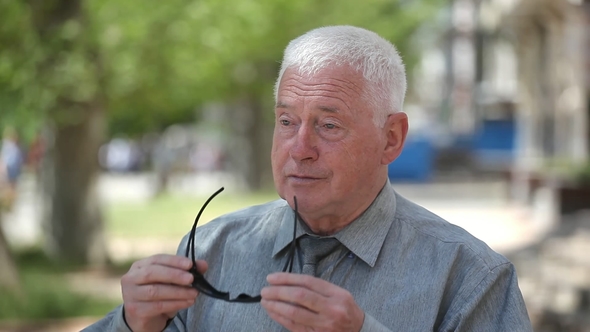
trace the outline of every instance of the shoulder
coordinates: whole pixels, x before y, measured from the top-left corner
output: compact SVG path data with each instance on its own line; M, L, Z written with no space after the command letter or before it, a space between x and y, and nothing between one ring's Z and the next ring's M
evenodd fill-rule
M279 199L266 203L252 206L228 213L217 218L202 226L203 231L212 231L222 229L231 228L234 232L236 228L252 226L250 224L264 224L270 222L272 219L281 217L289 208L285 200Z
M400 232L406 236L415 239L425 249L435 251L436 256L446 256L445 260L450 259L455 263L474 264L489 272L497 267L510 263L505 257L491 249L488 245L474 236L464 229L447 221L423 207L406 199L398 194L396 194L396 203L395 225L400 228Z

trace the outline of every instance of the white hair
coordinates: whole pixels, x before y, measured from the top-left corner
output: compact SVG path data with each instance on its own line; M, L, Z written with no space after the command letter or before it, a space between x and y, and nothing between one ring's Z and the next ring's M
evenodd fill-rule
M373 118L375 125L382 127L388 115L402 110L407 86L405 68L401 58L394 45L377 34L368 30L351 26L330 26L314 29L291 41L285 49L280 71L274 89L276 103L280 82L286 69L291 68L297 70L299 74L309 76L330 65L347 66L363 74L366 84L363 96L373 109Z

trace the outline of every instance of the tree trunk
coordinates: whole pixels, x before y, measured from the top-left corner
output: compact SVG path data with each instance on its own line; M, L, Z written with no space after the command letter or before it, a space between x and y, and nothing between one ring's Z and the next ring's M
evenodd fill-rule
M228 115L231 119L233 139L230 155L234 171L244 179L247 189L252 191L261 189L267 181L273 180L270 176L270 131L263 114L266 110L255 96L250 95L246 97L241 98L238 103Z
M45 222L47 238L45 244L51 257L58 260L81 265L101 265L108 261L103 236L103 224L97 190L98 164L98 151L104 137L105 117L103 103L102 69L95 39L89 27L82 0L31 0L32 19L44 53L38 68L38 76L44 87L53 94L55 102L48 106L49 116L54 126L52 144L48 144L49 152L49 167L46 171L45 191L51 201Z
M104 114L101 108L93 105L88 105L83 121L73 124L59 126L55 131L52 172L50 181L54 184L51 197L51 211L47 235L46 246L51 256L56 259L78 264L102 265L108 260L103 235L103 221L97 189L98 171L98 150L102 141L103 133Z
M0 210L0 279L0 288L2 288L19 291L20 287L20 283L18 271L17 267L13 259L8 242L6 240L3 230L1 226L2 222L2 214Z
M586 27L584 31L586 37L583 46L586 50L583 56L586 60L584 63L586 64L586 74L584 78L586 82L585 91L586 104L585 107L587 124L586 127L586 138L587 142L586 147L587 151L586 155L590 162L590 31L590 0L584 0L583 5L583 12L585 17L584 22Z
M262 113L264 110L260 102L253 98L248 100L247 106L250 110L249 112L252 117L252 122L245 132L246 139L250 146L251 153L249 163L252 165L246 178L249 188L253 190L258 190L262 188L264 183L265 165L269 163L269 148L267 148L267 142L265 139L265 130L266 128L263 115Z

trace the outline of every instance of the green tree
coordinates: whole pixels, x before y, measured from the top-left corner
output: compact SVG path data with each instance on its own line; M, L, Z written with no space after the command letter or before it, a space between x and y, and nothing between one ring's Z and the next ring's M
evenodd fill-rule
M212 102L223 103L226 109L221 126L229 138L230 154L236 171L241 172L251 188L258 188L268 180L273 101L272 92L282 53L288 41L310 29L324 25L349 24L364 27L375 31L396 44L410 65L409 38L415 29L436 11L439 0L368 0L362 3L352 0L300 1L270 0L173 0L162 2L119 0L0 0L0 121L33 132L42 125L51 129L49 158L44 168L46 195L49 202L46 244L55 257L84 264L104 262L106 258L102 236L102 219L95 188L98 171L97 154L99 146L104 140L106 121L110 133L136 135L161 129L170 124L198 120L201 108Z
M106 253L102 238L102 219L94 188L98 171L97 152L103 138L105 116L104 97L102 91L102 64L91 26L91 21L82 0L23 1L1 1L0 6L3 20L1 38L3 46L1 59L5 69L0 77L3 90L0 98L7 101L2 110L2 116L4 120L31 126L48 121L54 129L52 137L45 183L50 201L47 227L48 235L45 242L51 254L58 259L80 264L105 263Z
M412 1L369 0L361 4L354 0L300 1L272 0L205 0L199 1L177 0L156 5L125 6L113 1L103 0L95 11L103 33L102 45L110 70L108 89L111 117L111 129L115 132L142 132L161 129L162 125L195 119L196 110L208 102L216 101L224 103L228 110L225 114L225 129L228 134L234 168L246 178L251 189L259 188L268 178L270 132L272 125L272 91L283 49L291 39L313 28L325 25L348 24L364 27L375 31L396 44L411 66L410 35L438 9L439 1L432 0Z

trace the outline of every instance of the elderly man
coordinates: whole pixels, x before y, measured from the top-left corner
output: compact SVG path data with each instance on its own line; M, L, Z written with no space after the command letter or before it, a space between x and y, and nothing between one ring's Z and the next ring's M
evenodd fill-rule
M272 164L275 186L282 199L223 216L193 231L181 243L178 256L159 255L136 262L121 280L124 304L87 330L94 331L355 331L532 331L518 285L515 270L509 261L466 232L397 194L387 179L387 166L401 154L408 129L407 115L401 112L406 88L405 69L393 45L372 32L347 25L313 30L292 41L286 49L276 87L275 126L272 151ZM192 257L198 258L196 267L204 276L195 271Z

